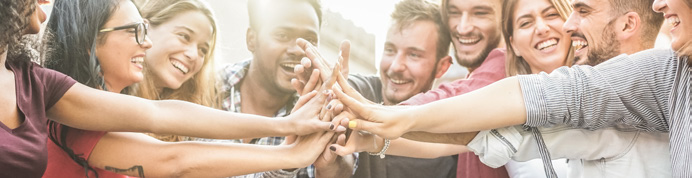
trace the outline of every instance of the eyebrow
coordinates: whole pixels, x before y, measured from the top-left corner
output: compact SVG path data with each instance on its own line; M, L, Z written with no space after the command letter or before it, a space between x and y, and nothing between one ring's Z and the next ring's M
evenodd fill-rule
M573 8L573 9L582 8L587 8L591 9L592 7L583 2L577 2L572 4Z
M195 31L190 28L186 26L181 26L183 25L179 26L175 26L177 27L175 28L182 29L186 30L193 34L195 34Z

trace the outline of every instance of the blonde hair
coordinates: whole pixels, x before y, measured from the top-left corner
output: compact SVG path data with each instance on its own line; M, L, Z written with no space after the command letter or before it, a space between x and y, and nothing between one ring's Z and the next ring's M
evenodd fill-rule
M200 0L136 0L135 3L139 6L142 17L149 20L151 26L155 27L164 23L170 20L183 12L190 11L195 11L200 12L207 17L210 22L213 29L212 38L209 49L206 55L201 69L190 80L186 81L177 89L163 88L160 92L155 86L153 82L156 79L145 69L146 76L136 89L134 95L144 98L154 100L173 99L186 101L214 108L220 108L220 101L217 96L219 92L216 83L216 79L214 63L214 51L216 43L218 31L214 14L209 5ZM158 135L150 134L156 138L165 141L178 141L189 140L188 137L169 135Z
M510 39L513 33L513 20L512 20L516 5L518 0L506 0L503 5L502 16L503 22L502 26L502 30L507 50L506 63L506 76L512 76L524 74L532 74L531 68L527 62L521 56L517 56L512 49L512 45ZM558 12L563 20L566 20L572 12L572 8L567 0L549 0ZM571 66L573 62L574 58L574 50L570 43L570 48L565 60L564 63L565 66Z

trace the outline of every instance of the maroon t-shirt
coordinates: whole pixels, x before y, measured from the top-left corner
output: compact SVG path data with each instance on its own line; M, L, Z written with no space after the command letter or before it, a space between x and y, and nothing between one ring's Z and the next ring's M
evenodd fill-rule
M16 129L11 129L4 124L0 122L0 177L41 177L46 167L47 161L47 149L46 145L47 137L47 118L46 113L64 94L64 93L76 83L73 79L59 72L44 68L34 63L29 63L23 64L7 61L5 67L13 72L15 76L16 97L19 117L25 119Z

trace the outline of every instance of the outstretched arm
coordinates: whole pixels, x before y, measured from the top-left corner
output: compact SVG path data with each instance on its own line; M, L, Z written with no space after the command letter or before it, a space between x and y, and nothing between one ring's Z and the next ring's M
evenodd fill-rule
M304 135L316 132L329 130L331 123L318 120L316 116L326 99L325 95L321 93L311 100L304 106L296 112L284 118L271 118L247 114L227 112L198 105L183 101L167 100L155 101L93 89L80 84L76 84L47 112L50 118L72 127L89 130L140 132L181 135L205 138L228 139L263 137L269 136Z
M129 176L148 177L225 177L279 169L304 167L315 161L333 134L332 132L320 132L298 138L297 142L291 145L273 146L268 146L241 144L197 142L163 142L142 134L136 133L111 132L106 134L96 145L88 160L89 165Z
M364 120L352 120L347 126L359 130L365 130L385 138L397 138L405 133L413 131L421 131L435 133L455 133L476 131L513 125L523 124L526 120L525 109L523 99L517 79L512 77L500 81L482 89L471 92L467 94L437 101L425 105L404 107L400 106L392 107L362 103L361 96L356 92L350 92L347 88L342 92L338 90L334 90L338 98L348 109Z

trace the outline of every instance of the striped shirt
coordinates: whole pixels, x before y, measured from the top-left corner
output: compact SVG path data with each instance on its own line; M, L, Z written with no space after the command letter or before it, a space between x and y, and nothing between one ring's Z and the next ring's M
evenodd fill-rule
M527 115L526 126L543 126L547 127L563 124L573 127L593 130L611 126L622 129L633 128L648 131L670 132L671 162L674 177L692 177L692 138L692 92L690 88L692 77L692 68L687 63L688 57L680 58L671 50L652 49L629 55L620 55L594 67L588 66L562 67L549 74L518 76L526 107Z

